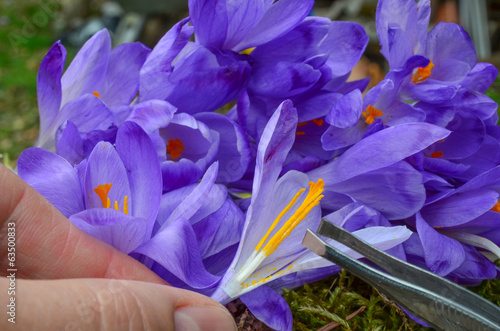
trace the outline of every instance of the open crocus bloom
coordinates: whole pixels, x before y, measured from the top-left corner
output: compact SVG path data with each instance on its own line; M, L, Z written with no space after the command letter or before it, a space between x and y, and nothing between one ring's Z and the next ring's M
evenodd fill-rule
M162 190L160 165L152 143L147 134L134 122L126 122L117 130L116 147L106 142L99 142L92 151L88 159L83 161L75 168L60 156L39 148L31 148L23 152L18 161L18 170L20 177L48 199L53 205L81 229L111 245L124 253L128 253L150 238L160 202Z

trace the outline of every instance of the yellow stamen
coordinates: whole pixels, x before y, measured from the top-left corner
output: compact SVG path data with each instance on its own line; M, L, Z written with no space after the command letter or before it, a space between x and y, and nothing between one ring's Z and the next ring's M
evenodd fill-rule
M256 47L251 47L253 48L249 48L239 52L241 53L239 54L243 54L248 55L252 53L255 48Z
M95 90L92 94L97 97L100 98L101 97L99 93L96 91Z
M435 65L433 63L431 59L426 67L418 67L414 73L413 74L411 80L415 83L417 84L422 82L426 80L431 74L432 70L433 69Z
M365 123L370 124L371 124L374 122L375 118L375 116L382 116L383 114L381 110L377 110L374 106L370 105L366 108L366 111L362 112L362 116L363 116L366 118Z
M312 209L314 207L319 204L319 202L323 197L322 193L324 189L324 183L322 179L319 179L317 183L311 182L309 184L310 188L308 194L304 200L301 205L289 219L285 223L277 233L273 236L262 250L267 257L272 254L283 241L293 230L308 214Z
M268 238L270 234L274 229L281 219L286 212L288 212L290 208L294 205L299 197L305 190L306 189L302 188L297 193L290 202L280 213L274 221L266 233L258 244L255 248L256 252L260 250L264 243Z
M125 196L124 199L124 208L123 212L128 215L128 196Z

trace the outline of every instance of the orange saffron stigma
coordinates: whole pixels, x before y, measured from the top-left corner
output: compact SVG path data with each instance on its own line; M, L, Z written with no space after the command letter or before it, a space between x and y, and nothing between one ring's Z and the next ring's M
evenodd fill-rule
M95 90L92 94L97 97L100 98L100 94L96 91Z
M176 159L179 158L184 150L184 145L180 139L176 138L177 139L169 139L166 148L167 152L166 153L171 156L172 159Z
M426 67L418 67L416 71L413 74L411 79L413 82L417 84L422 82L428 78L431 74L432 69L435 65L433 63L431 59Z
M432 153L431 152L431 157L434 158L442 157L444 155L442 151L437 151Z
M322 119L311 119L313 120L298 123L297 126L298 127L304 126L308 124L309 123L313 123L320 127L324 124L324 120ZM305 131L296 131L296 136L305 135Z
M94 191L100 198L102 202L102 206L105 208L109 208L110 204L110 201L108 197L108 194L112 186L112 183L108 183L110 184L102 184L97 186L94 190Z
M365 119L365 123L369 124L369 125L373 123L375 119L375 116L382 116L383 114L383 112L379 109L377 110L374 106L370 105L366 108L366 111L362 112L362 116L364 116L366 120Z
M109 192L112 186L112 182L108 184L102 184L97 186L94 190L94 191L100 198L101 199L103 208L110 208L111 206L111 202L109 198L108 197ZM123 212L128 215L128 196L124 196L124 201ZM118 211L120 210L119 207L117 200L114 203L114 209Z
M490 209L493 211L500 213L500 200Z

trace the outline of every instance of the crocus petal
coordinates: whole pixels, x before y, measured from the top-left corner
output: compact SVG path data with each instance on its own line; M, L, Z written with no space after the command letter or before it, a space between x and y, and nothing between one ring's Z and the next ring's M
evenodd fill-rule
M162 98L167 100L179 109L179 111L192 114L205 111L209 112L217 109L229 102L235 100L246 85L251 69L250 65L247 60L247 56L237 54L230 52L223 52L216 50L212 51L196 44L194 51L187 55L177 62L173 71L165 82L164 91Z
M427 265L431 271L441 276L445 276L460 266L465 261L465 253L463 245L456 240L441 234L431 227L426 222L418 212L416 218L416 226L423 248L425 255L425 260Z
M245 217L241 210L236 206L229 196L223 205L216 212L211 214L193 225L193 229L197 237L200 248L201 255L203 259L218 253L232 245L236 244L240 241Z
M425 219L429 225L437 228L457 226L468 222L490 210L494 206L498 200L498 193L492 190L482 189L455 194L445 199L440 200L422 208L421 214Z
M37 77L37 90L40 125L40 134L46 131L56 116L61 104L62 93L61 86L61 78L66 58L66 50L62 44L58 41L51 48L40 64Z
M110 143L104 142L99 142L95 147L89 157L84 182L84 189L86 208L104 207L102 200L95 190L100 185L111 184L112 186L107 194L110 204L110 208L113 208L114 202L117 202L122 211L125 203L124 198L132 199L129 182L126 169L119 155L115 149ZM132 201L129 201L129 214L134 215Z
M497 266L474 248L466 245L464 245L465 259L461 265L447 276L447 278L464 285L468 286L475 285L479 285L480 281L484 279L492 279L497 278L498 270Z
M176 110L176 108L166 101L156 100L150 100L134 105L127 119L129 121L137 123L146 133L150 134L162 127L166 127L170 122Z
M440 22L428 34L426 50L426 56L432 60L435 66L432 70L431 78L444 81L458 81L464 79L477 62L477 58L474 46L468 34L461 26L452 23ZM448 70L450 61L454 61L455 65L453 70Z
M461 83L462 86L475 91L482 93L486 91L493 82L498 75L498 69L490 63L477 63L467 76Z
M159 223L162 225L158 231L161 231L165 228L172 222L179 218L189 220L203 205L207 196L210 194L215 182L218 171L218 163L214 162L207 170L200 182L178 206L166 218L167 214L163 209L168 207L163 205L162 211L159 215ZM216 192L212 192L216 195Z
M148 222L148 232L150 235L160 202L162 191L161 173L160 166L155 149L149 137L136 123L130 122L125 122L119 128L116 139L116 149L120 157L127 172L130 186L130 191L132 195L130 203L134 216L146 219Z
M429 155L431 151L441 151L443 158L451 160L460 159L467 157L477 152L485 140L486 134L485 127L482 121L478 117L473 114L464 112L460 112L455 117L446 127L452 132L446 139L431 146L426 154Z
M401 161L390 166L368 172L339 183L330 184L325 184L325 188L332 191L345 194L358 201L360 201L383 214L389 220L403 219L411 216L421 208L425 201L425 189L422 182L422 178L421 174L406 162ZM328 183L333 174L328 177L324 177L325 183Z
M148 241L136 249L133 253L139 253L151 258L188 285L196 289L208 288L214 286L220 278L211 274L204 267L199 250L195 234L188 221L183 219L177 219L164 229Z
M141 101L153 99L164 99L166 96L164 89L164 84L168 82L168 78L172 70L172 62L186 44L193 32L193 27L188 25L189 17L182 20L172 27L163 37L154 48L141 69L140 74L140 90L139 95Z
M192 184L199 180L203 174L203 170L192 161L187 159L181 159L178 161L166 161L161 163L161 168L163 187L163 191L169 191L184 187L184 186Z
M21 153L17 163L19 176L42 195L62 213L66 217L79 212L85 208L79 179L76 170L65 160L61 157L55 154L40 148L30 148Z
M349 73L361 57L368 43L368 37L363 27L359 23L334 21L330 25L330 29L328 35L322 43L319 51L329 54L327 64L332 71L333 77L340 77Z
M339 128L334 126L330 126L324 133L321 137L322 147L326 150L336 150L353 145L362 139L366 131L366 124L361 121L359 121L355 126L347 128Z
M381 52L390 63L391 69L395 69L404 64L403 60L414 54L422 54L425 49L425 44L430 14L430 0L422 0L417 4L411 0L382 0L378 2L376 16L377 33L382 47ZM410 48L403 50L399 49L399 53L394 52L390 41L394 34L397 30L401 31L398 38L408 39Z
M70 221L83 231L107 243L123 253L128 254L144 242L147 238L147 223L144 219L131 216L115 210L107 208L92 208L83 211L70 217Z
M62 100L62 105L73 99L88 93L99 92L103 85L108 67L109 56L111 51L111 40L108 30L101 30L85 43L77 54L68 68L62 77L61 82L63 91Z
M55 151L55 139L58 128L67 121L71 121L77 127L80 132L85 132L93 130L104 130L109 128L114 122L114 116L101 100L92 94L87 94L70 101L64 105L55 118L48 129L40 136L36 144L36 147L40 147L48 150Z
M254 60L254 66L258 66L271 63L278 61L299 62L303 62L318 54L318 47L328 32L331 21L327 18L321 17L308 17L292 30L280 37L258 47L250 54Z
M231 182L239 180L245 173L250 163L251 153L248 139L242 128L237 124L225 116L217 113L198 113L195 118L207 125L210 129L218 132L220 137L220 142L217 154L215 158L219 163L219 172L217 180L223 182Z
M248 34L244 40L232 49L236 51L240 51L252 47L258 46L268 42L284 34L292 29L306 17L310 12L314 4L314 0L280 0L269 7L261 19Z
M127 105L134 99L139 89L139 73L141 68L150 52L150 49L143 45L141 42L123 44L112 50L109 57L109 65L103 87L99 92L103 100L109 108L113 107Z
M295 138L295 131L297 123L297 114L295 109L290 101L284 101L276 110L268 122L259 142L253 186L252 191L252 200L253 208L261 209L270 197L271 189L280 173L287 154L291 148ZM259 195L259 190L264 193ZM257 203L257 197L260 197Z
M69 163L73 164L77 164L85 157L83 147L83 142L77 127L70 121L65 122L58 130L56 138L56 153L66 159Z
M311 178L321 178L325 176L333 177L327 174L334 174L335 182L339 182L353 177L362 173L378 169L395 163L422 150L434 142L444 138L449 135L449 131L445 129L432 125L424 123L410 123L399 125L385 129L365 138L351 148L337 159L308 173Z
M256 317L274 330L287 331L291 331L293 328L293 319L291 311L288 304L280 294L266 286L262 286L249 293L245 294L240 297L241 300L254 315Z
M194 28L197 42L203 45L212 47L221 48L226 40L228 25L228 15L225 1L209 0L189 0L189 11L192 24Z
M280 98L284 99L304 92L311 88L319 79L322 74L311 66L304 63L285 62L283 61L260 67L253 71L250 79L248 83L248 87L252 93L263 96Z
M330 111L325 118L325 121L334 126L340 128L348 128L356 125L360 117L362 112L362 108L363 104L361 91L356 89L351 92L345 95L334 104Z

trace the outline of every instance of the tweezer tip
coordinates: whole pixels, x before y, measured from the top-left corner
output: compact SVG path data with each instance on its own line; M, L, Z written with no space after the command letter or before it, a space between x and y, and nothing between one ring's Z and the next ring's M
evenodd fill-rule
M321 256L325 256L326 254L326 247L324 242L315 235L312 231L308 229L304 237L302 242L303 246L307 248L317 254Z

